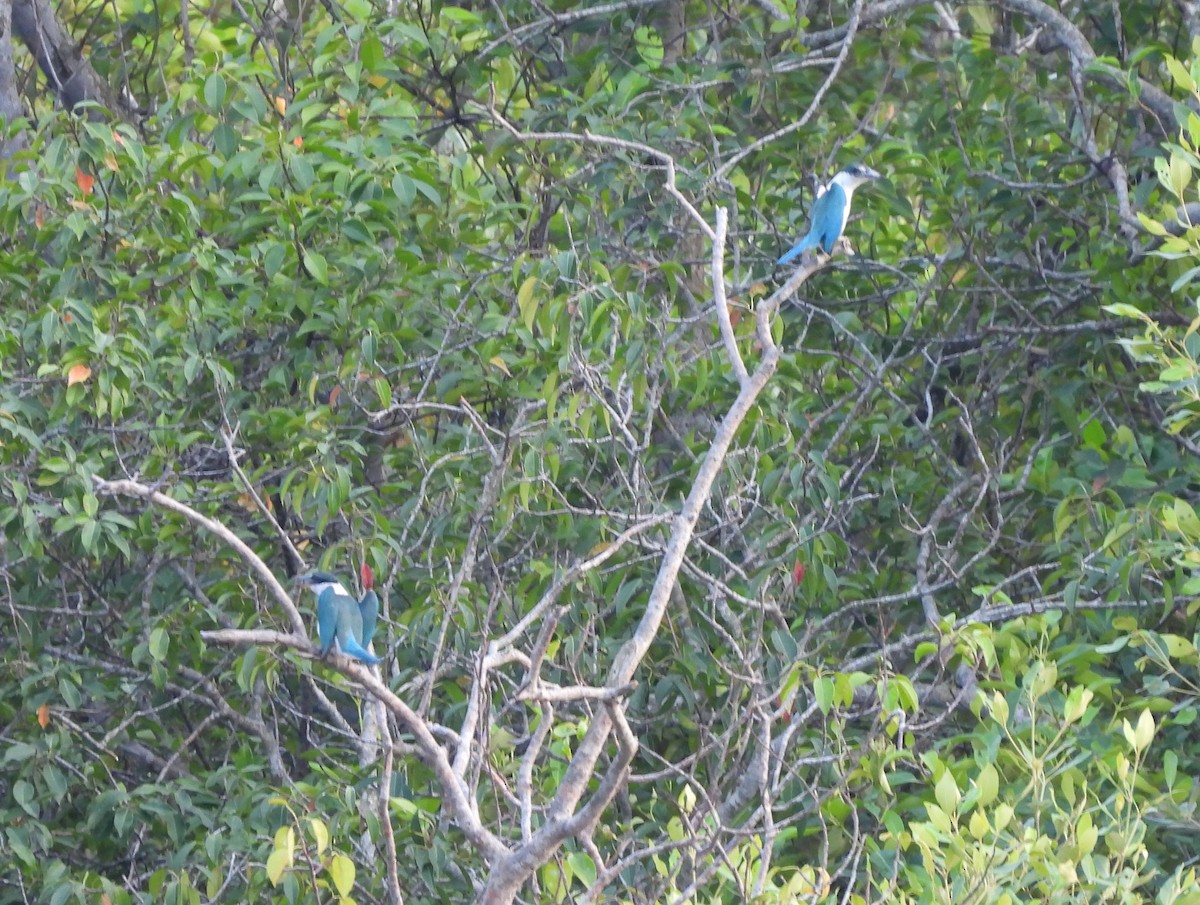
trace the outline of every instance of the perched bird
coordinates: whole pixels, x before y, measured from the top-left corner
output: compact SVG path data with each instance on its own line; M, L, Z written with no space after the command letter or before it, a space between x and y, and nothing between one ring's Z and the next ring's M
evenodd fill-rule
M369 635L366 624L368 620L363 607L331 573L315 571L301 576L299 580L317 594L317 621L322 657L326 656L335 642L343 653L369 664L375 664L381 661L366 649L375 630L378 602L373 591L363 598L369 612ZM371 602L366 601L369 595Z
M810 230L795 246L780 258L777 263L781 265L788 263L809 249L820 246L827 255L831 253L848 220L853 193L858 186L865 182L880 178L880 174L865 165L853 165L838 173L819 194L812 208Z

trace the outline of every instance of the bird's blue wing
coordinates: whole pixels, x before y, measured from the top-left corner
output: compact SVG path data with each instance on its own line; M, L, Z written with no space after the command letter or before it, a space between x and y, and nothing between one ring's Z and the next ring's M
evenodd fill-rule
M336 602L337 610L337 639L340 650L346 654L369 664L379 663L379 659L367 651L360 640L363 633L363 619L358 602L348 597L339 596Z
M362 619L362 635L361 642L364 647L369 647L375 632L379 606L378 598L373 590L368 590L358 604Z
M317 605L317 624L321 647L321 657L326 656L334 643L337 627L337 609L335 601L336 595L332 588L327 588L318 596Z
M843 189L835 182L816 200L812 212L812 228L809 235L815 234L815 244L819 243L826 254L830 254L845 225L847 197Z

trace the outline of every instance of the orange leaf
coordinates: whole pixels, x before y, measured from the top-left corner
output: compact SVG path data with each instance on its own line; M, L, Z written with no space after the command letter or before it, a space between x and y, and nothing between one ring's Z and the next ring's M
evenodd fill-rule
M40 229L45 225L48 210L47 206L37 202L34 206L34 218L36 226Z
M67 375L68 381L68 387L87 381L90 377L92 373L91 369L87 366L83 364L76 364L70 368Z
M360 568L360 573L362 585L364 592L373 588L374 579L373 572L369 564L364 561Z
M85 173L81 168L77 167L76 172L76 181L85 198L92 193L95 177Z
M328 405L332 408L336 406L339 398L342 392L342 389L340 385L335 385L329 395Z
M50 720L48 704L44 703L38 708L37 715L37 719L41 728L45 729L49 724Z
M300 148L303 144L303 140L301 136L297 136L293 139L293 143L296 148Z
M112 131L112 136L116 144L121 147L124 147L124 142L123 138L120 133L115 130Z

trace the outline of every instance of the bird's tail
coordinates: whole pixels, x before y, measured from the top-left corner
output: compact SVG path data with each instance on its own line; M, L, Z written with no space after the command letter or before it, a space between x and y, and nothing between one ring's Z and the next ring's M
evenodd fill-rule
M382 661L379 658L370 653L359 644L357 640L352 637L347 639L343 644L339 638L339 643L344 653L370 665L374 665Z
M784 265L788 263L817 244L817 238L812 231L802 239L790 250L777 260L777 265Z

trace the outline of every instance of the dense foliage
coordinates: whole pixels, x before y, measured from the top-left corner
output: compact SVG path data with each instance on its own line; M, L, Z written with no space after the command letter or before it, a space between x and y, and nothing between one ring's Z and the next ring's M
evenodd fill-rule
M701 2L352 3L265 9L117 5L70 10L99 73L135 88L145 120L57 111L30 86L28 142L0 186L0 589L9 621L0 669L0 903L90 901L954 902L1200 902L1195 863L1196 750L1200 338L1192 302L1200 251L1194 204L1200 128L1189 20L1158 6L1085 1L1071 17L1030 0L993 4ZM313 608L294 576L319 566L351 580L372 570L384 605L379 676L308 647ZM854 247L798 282L771 264L805 228L816 180L859 158L887 176L859 193L847 234Z

